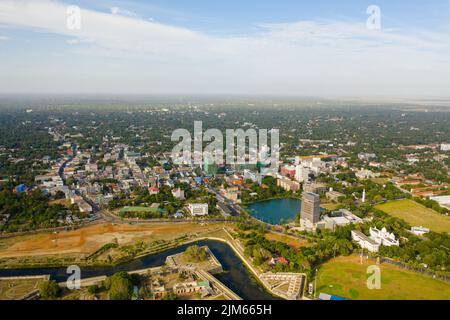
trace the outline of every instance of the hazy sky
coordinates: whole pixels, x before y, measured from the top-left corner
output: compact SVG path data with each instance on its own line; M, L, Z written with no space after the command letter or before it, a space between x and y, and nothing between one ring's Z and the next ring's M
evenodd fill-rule
M406 97L431 96L450 97L450 0L435 1L409 0L364 1L234 0L129 0L76 0L60 1L38 0L0 0L0 93L109 93L178 94L268 94L306 96L393 96ZM368 5L377 5L381 10L381 29L370 29L366 26ZM70 29L67 25L69 4L80 6L80 29Z

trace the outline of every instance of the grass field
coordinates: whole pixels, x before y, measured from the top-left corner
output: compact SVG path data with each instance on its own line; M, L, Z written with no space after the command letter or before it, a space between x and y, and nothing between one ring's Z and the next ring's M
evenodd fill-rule
M285 243L292 247L297 248L310 245L307 241L286 235L282 235L270 232L269 232L265 234L265 238L271 241L276 241L280 242Z
M44 280L41 276L36 278L26 279L14 279L0 278L0 300L14 300L19 299L31 292L38 289L39 284Z
M339 203L334 203L331 202L327 203L322 203L320 204L321 208L325 208L324 209L332 211L332 210L336 210L340 205Z
M388 178L371 178L373 179L369 179L373 182L381 185L385 184L391 180Z
M384 264L380 265L381 273L381 289L368 290L367 285L367 267L375 263L370 260L363 260L363 264L360 264L360 258L356 256L340 257L332 260L322 266L319 271L317 285L317 291L356 300L430 300L434 299L439 300L450 300L450 283L396 267L388 264Z
M158 208L144 207L125 207L120 210L120 213L124 213L149 212L154 213L163 212L163 210Z
M426 227L435 232L450 232L450 217L442 215L412 200L400 200L390 202L376 206L376 208L388 214L401 219L413 226L421 226Z

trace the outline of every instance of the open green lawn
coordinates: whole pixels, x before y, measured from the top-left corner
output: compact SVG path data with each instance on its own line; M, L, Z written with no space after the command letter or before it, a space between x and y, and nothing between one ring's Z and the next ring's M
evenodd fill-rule
M385 184L391 180L388 178L371 178L373 179L369 179L373 182L381 185Z
M450 217L442 215L412 200L402 200L389 202L376 206L376 208L388 214L401 219L413 226L421 226L426 227L435 232L450 232Z
M142 207L125 207L120 210L121 213L138 212L148 212L157 213L162 211L163 210L158 208Z
M379 265L381 272L381 289L368 290L367 285L367 267L372 264L376 264L371 260L364 260L361 265L359 256L351 256L349 257L340 257L332 260L324 264L319 270L317 285L317 291L350 299L363 300L450 300L450 282L436 279L397 267L387 264Z
M332 211L337 209L340 205L339 203L335 203L330 202L326 203L321 203L321 208L325 208L324 209Z

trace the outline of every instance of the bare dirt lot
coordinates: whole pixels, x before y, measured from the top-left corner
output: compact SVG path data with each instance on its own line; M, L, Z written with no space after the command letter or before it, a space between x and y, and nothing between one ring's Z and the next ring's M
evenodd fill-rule
M102 224L88 227L73 231L67 231L53 234L47 233L32 235L14 237L0 240L0 258L27 257L46 255L67 254L86 254L94 252L106 244L114 242L120 245L124 245L140 241L170 240L188 234L207 232L218 228L219 224L212 224L203 225L192 223L179 223L175 224L155 224L141 225L119 224L115 225L111 224Z

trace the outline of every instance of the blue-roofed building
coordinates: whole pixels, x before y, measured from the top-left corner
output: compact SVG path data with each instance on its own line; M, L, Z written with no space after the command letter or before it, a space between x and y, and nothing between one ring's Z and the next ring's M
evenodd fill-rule
M203 180L202 177L195 177L195 181L197 185L202 185L203 184Z
M26 185L22 184L15 187L15 192L20 193L26 192L27 190L27 189Z
M319 298L319 300L326 300L330 301L341 300L349 300L347 299L342 297L331 295L324 293L320 293Z

